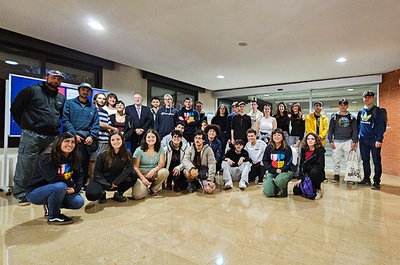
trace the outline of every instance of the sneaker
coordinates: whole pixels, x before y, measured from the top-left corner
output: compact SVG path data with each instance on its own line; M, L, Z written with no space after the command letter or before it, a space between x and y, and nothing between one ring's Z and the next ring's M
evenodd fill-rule
M196 191L196 183L195 185L194 181L190 182L188 182L188 187L185 189L190 193L192 193Z
M103 193L101 197L98 201L99 204L102 204L106 203L106 192L103 192Z
M328 181L329 180L325 177L323 182L327 183Z
M288 189L287 188L283 188L285 189L281 189L278 193L277 196L282 197L288 197Z
M117 192L115 192L113 197L112 199L118 202L125 202L127 200L126 197L124 197L121 193Z
M58 214L60 215L50 218L48 218L48 224L61 225L70 224L74 222L73 219L62 214Z
M364 178L361 182L358 183L358 185L365 186L371 186L371 182L368 178Z
M18 201L18 205L21 206L26 206L31 204L24 195L23 197L19 198Z
M154 197L158 195L158 192L155 192L150 189L149 194L150 196Z
M331 180L332 183L336 183L340 181L340 176L337 174L335 174Z
M247 188L247 184L244 180L240 180L242 181L239 181L239 188L243 190Z
M228 183L227 182L224 186L224 190L228 190L232 189L232 185Z
M43 205L44 209L44 216L47 217L48 217L49 213L49 209L47 204L45 204Z
M373 190L380 190L380 184L374 183L371 188Z
M322 197L322 190L318 190L317 189L316 194L315 200L321 199Z

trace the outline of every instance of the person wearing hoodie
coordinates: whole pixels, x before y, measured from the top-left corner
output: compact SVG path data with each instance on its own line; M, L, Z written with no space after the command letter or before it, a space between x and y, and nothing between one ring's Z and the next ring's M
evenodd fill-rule
M173 107L173 99L171 95L169 94L165 94L164 97L164 107L160 108L157 112L157 114L155 117L155 121L154 128L158 133L159 134L161 139L165 136L169 134L173 129L174 131L175 123L175 119L178 112L178 110L174 108Z
M176 117L176 121L183 121L185 124L185 130L183 134L184 137L188 142L193 143L195 134L198 126L200 125L200 116L197 110L193 109L192 104L192 99L190 98L185 98L184 103L184 105L181 110L177 113Z
M172 138L165 147L166 167L169 171L169 175L167 179L166 189L168 190L172 189L177 192L181 190L186 189L187 185L186 178L183 172L184 168L183 160L186 152L187 152L188 148L187 142L182 142L183 136L181 130L174 130L171 132Z
M344 99L341 99L338 104L339 104L339 112L333 113L330 120L328 132L328 138L330 145L332 149L332 159L334 163L334 175L332 180L331 178L331 183L337 183L340 179L340 163L343 153L345 159L346 159L350 151L355 150L358 139L358 135L357 120L352 114L347 111L348 107L348 100Z
M323 146L322 141L320 137L314 133L308 133L304 139L302 148L301 152L300 165L299 163L300 170L298 179L293 188L294 195L303 195L300 186L301 182L308 176L311 180L313 188L316 194L315 200L320 199L322 195L321 183L325 180L325 149Z
M264 166L268 172L266 179L264 183L264 188L263 193L268 197L273 197L277 196L282 197L287 197L287 185L292 175L291 167L292 163L292 151L285 138L285 132L278 128L273 131L271 137L269 144L265 150L263 158L263 162Z

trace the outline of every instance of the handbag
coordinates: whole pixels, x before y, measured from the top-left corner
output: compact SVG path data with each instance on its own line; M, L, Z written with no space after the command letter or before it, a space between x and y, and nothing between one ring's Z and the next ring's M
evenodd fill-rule
M346 167L344 181L359 182L361 181L361 177L359 163L357 156L356 151L353 150L349 152L346 163Z

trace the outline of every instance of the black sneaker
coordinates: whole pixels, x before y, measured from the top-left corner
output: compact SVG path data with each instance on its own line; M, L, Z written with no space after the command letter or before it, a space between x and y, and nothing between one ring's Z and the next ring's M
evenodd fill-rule
M106 203L106 192L103 192L103 193L101 197L98 201L99 204L102 204Z
M62 214L58 214L60 215L50 218L48 218L48 224L61 225L70 224L74 222L73 219Z
M192 193L196 191L196 183L195 185L194 181L190 182L188 182L188 187L185 189L190 193Z
M331 180L332 183L338 183L340 180L340 175L336 174L335 174Z
M48 217L49 215L49 209L47 204L45 204L43 205L44 209L44 217Z
M125 202L127 200L126 197L124 197L121 193L117 192L115 192L113 197L112 199L118 202Z
M373 190L380 190L380 184L374 183L371 188Z
M18 201L18 205L21 206L26 206L31 204L24 195L23 197L19 198Z
M358 183L358 185L365 186L371 186L371 182L368 178L364 178L361 182Z

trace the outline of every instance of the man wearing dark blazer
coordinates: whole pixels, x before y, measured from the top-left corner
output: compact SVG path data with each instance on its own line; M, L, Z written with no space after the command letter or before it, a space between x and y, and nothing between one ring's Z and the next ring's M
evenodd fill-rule
M146 132L151 126L153 119L150 109L146 106L143 106L142 103L143 97L139 94L134 94L134 104L126 107L125 113L131 117L132 123L132 127L134 130L130 138L131 144L132 154L139 145L143 136L144 132Z

